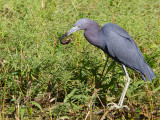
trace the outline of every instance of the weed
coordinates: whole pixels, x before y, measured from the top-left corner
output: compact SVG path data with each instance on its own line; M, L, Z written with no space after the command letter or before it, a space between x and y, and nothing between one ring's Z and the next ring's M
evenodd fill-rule
M58 1L50 0L26 0L21 0L17 1L13 0L0 0L0 11L0 104L1 112L0 119L74 119L91 119L95 120L100 119L104 119L107 114L107 119L158 119L160 116L160 100L159 102L160 94L160 58L159 60L160 52L160 37L159 33L160 25L160 0L139 0L141 1L133 0L108 0L104 1L100 0L77 1L73 0L56 0ZM119 25L127 31L133 38L142 52L147 62L153 69L157 77L151 82L144 83L139 74L128 69L131 78L131 82L125 99L124 104L129 106L130 110L114 110L110 111L105 107L110 101L118 102L119 98L124 86L124 82L125 78L123 70L121 66L110 59L108 59L106 68L102 77L102 73L106 58L105 54L100 50L89 44L85 39L82 31L76 33L71 36L72 42L67 45L61 45L58 40L60 36L70 29L75 22L81 18L89 18L96 21L101 26L106 23L113 22ZM98 90L96 88L99 83L101 83Z

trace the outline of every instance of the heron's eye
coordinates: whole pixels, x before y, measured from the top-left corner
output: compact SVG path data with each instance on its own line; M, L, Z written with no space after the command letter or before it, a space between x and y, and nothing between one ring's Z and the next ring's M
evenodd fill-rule
M79 28L80 28L80 25L76 26Z

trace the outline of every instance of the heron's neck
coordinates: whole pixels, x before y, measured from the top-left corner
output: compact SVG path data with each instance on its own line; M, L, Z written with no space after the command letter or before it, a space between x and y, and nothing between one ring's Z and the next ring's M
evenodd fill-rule
M99 33L100 27L97 22L96 24L90 25L89 28L86 29L84 33L85 38L89 41L88 42L97 47L100 47L100 43L101 45L100 41L101 42L99 38Z

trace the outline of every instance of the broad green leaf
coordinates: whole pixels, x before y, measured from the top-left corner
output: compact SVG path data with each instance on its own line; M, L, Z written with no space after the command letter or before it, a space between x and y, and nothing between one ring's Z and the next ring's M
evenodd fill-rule
M108 68L106 73L107 73L114 67L115 63L115 61L113 61Z
M160 90L160 86L156 88L151 92L155 93Z
M73 103L71 104L74 108L79 109L80 109L78 105L77 107L77 105Z
M67 116L63 116L58 119L59 120L71 119Z
M2 119L1 112L0 114L0 120Z
M19 95L17 99L18 101L21 97L21 94L23 93L19 92Z
M144 84L146 82L142 80L141 81L137 81L134 85L136 87L141 84Z
M68 95L67 94L64 100L64 103L68 102L68 101L78 89L77 88L73 89Z
M13 101L15 102L17 100L14 98L10 100Z
M35 101L31 101L30 103L35 105L36 106L42 111L42 107L36 102Z
M72 98L78 99L82 99L89 100L90 98L90 97L83 95L76 95Z
M23 106L20 111L21 119L22 120L23 120L24 112L25 112L25 108Z
M32 113L32 107L29 108L29 112L32 116L33 111Z

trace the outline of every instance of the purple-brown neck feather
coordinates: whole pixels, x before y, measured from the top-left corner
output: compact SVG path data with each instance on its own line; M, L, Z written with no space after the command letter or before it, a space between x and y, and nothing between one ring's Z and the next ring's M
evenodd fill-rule
M85 24L87 24L86 27L84 34L85 38L89 41L88 42L97 47L101 46L100 45L100 41L101 42L99 38L99 34L100 28L99 24L94 21L90 20Z

